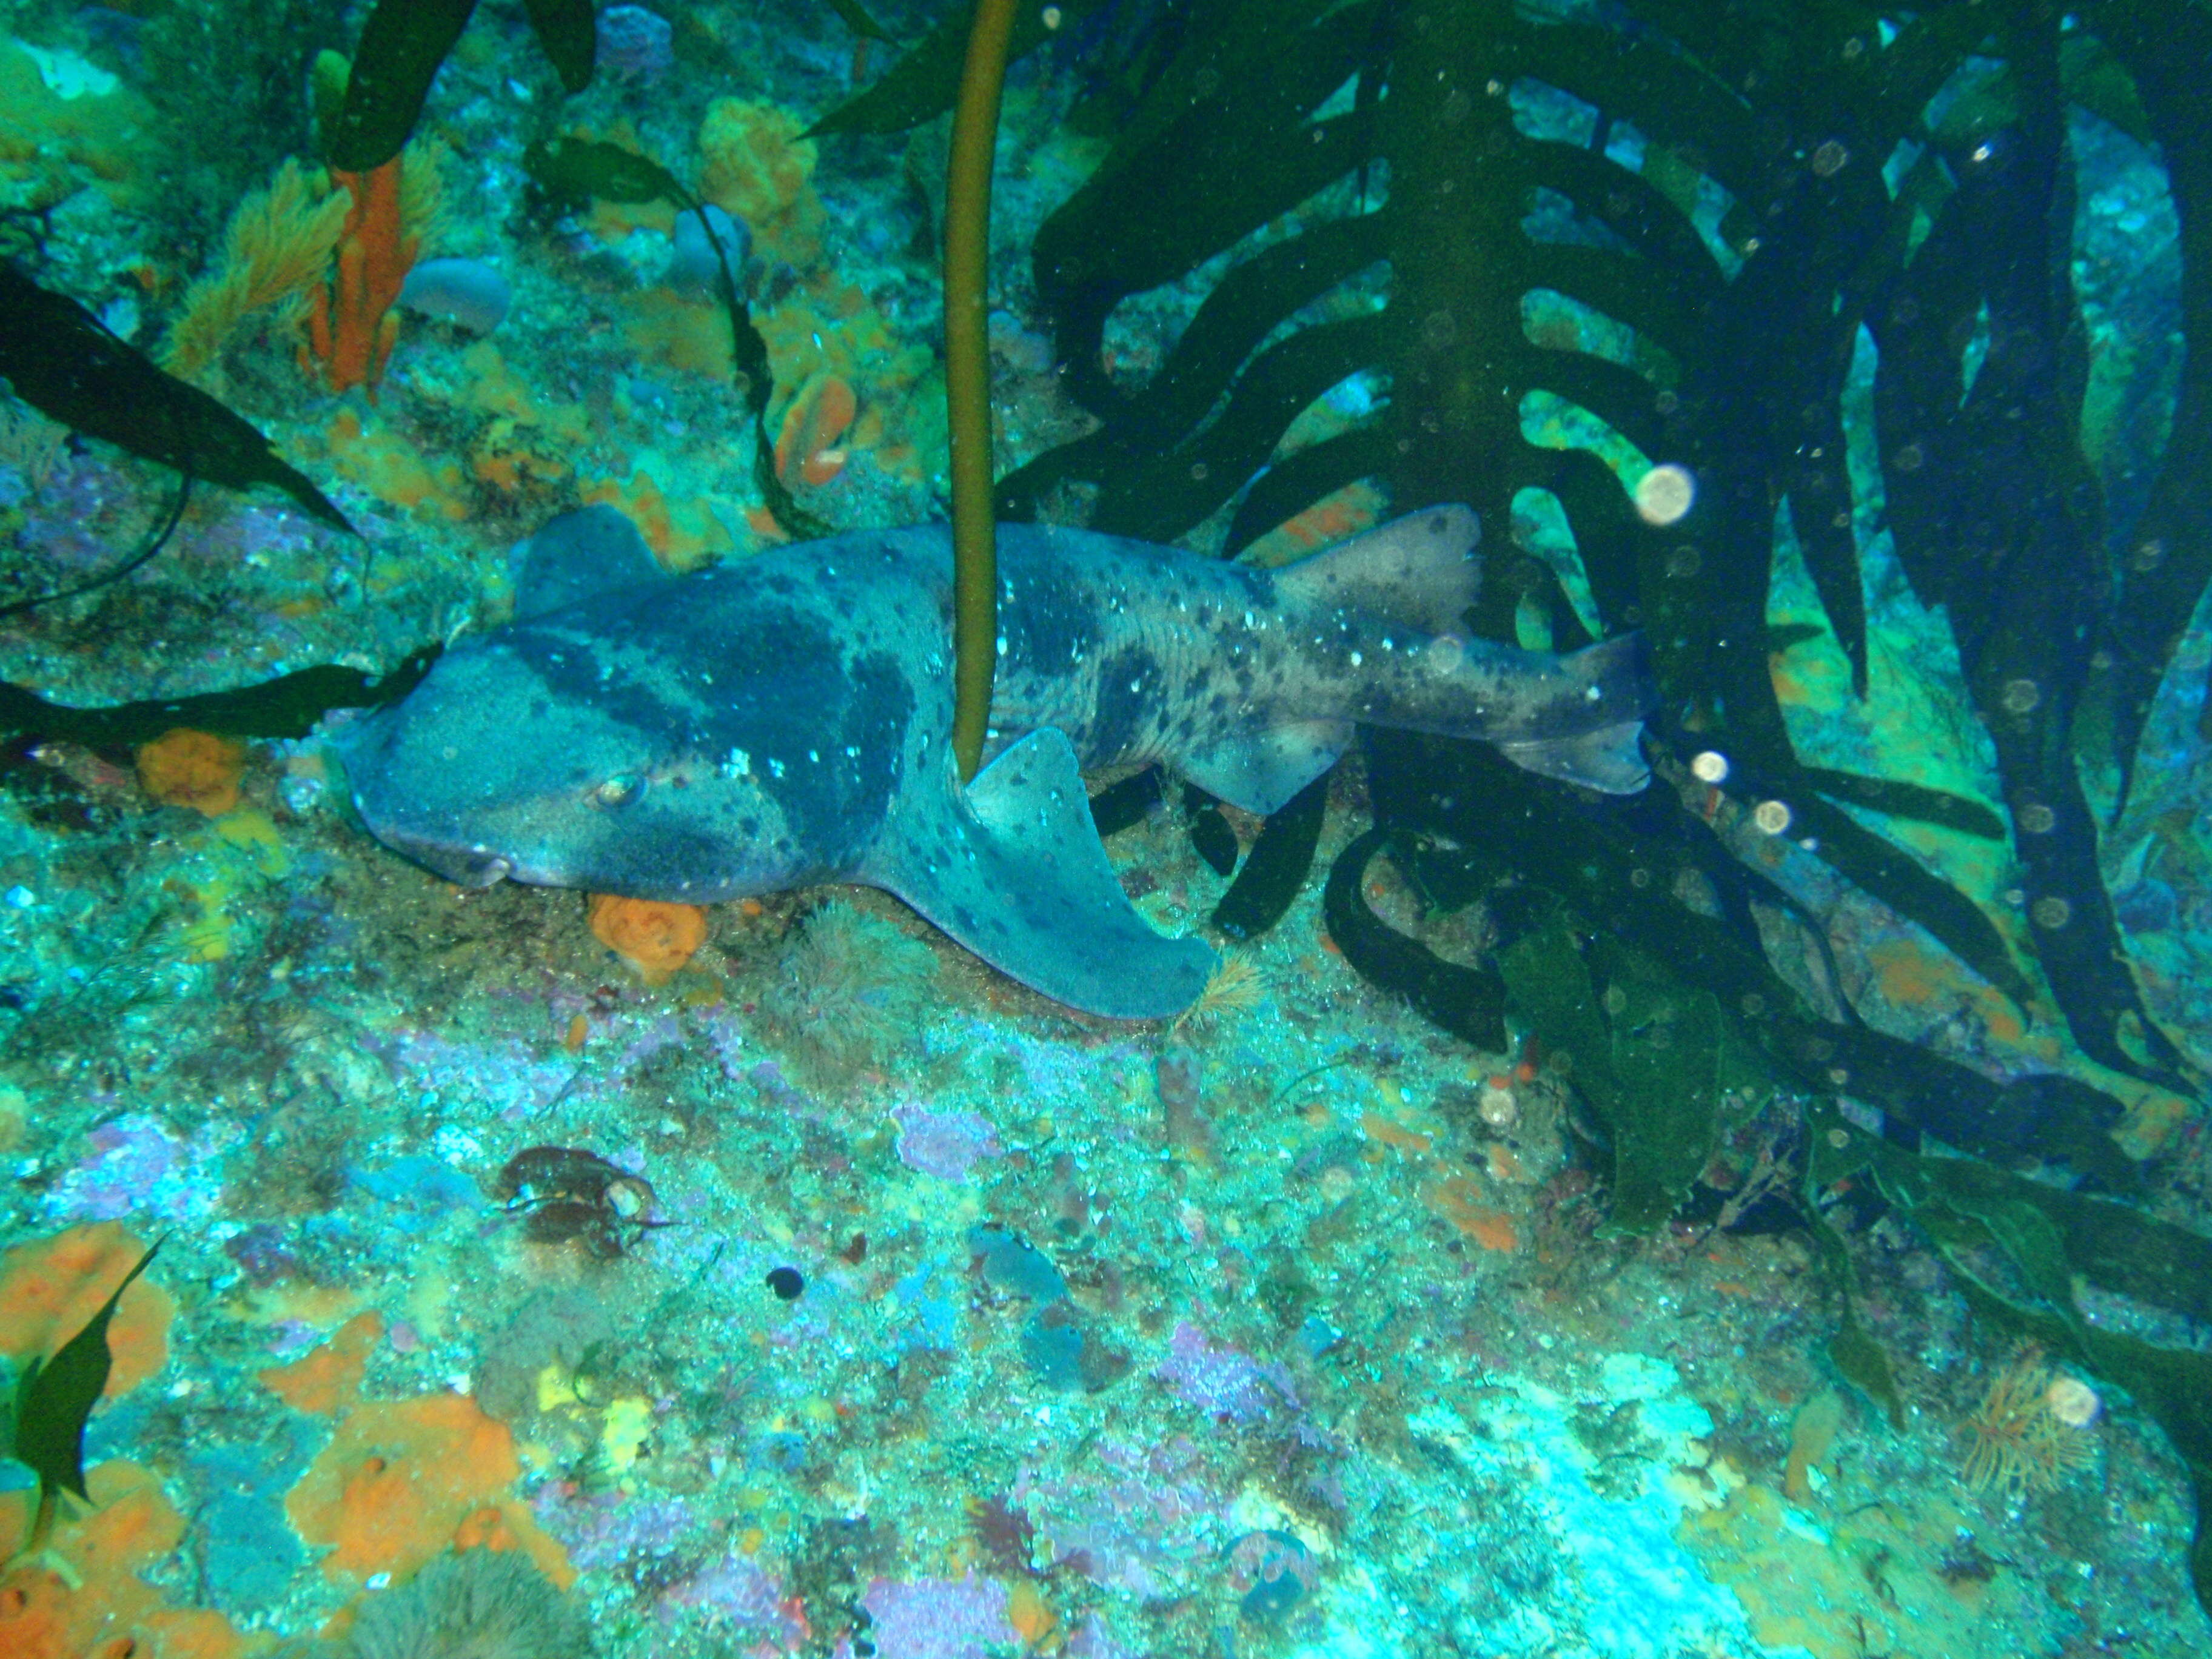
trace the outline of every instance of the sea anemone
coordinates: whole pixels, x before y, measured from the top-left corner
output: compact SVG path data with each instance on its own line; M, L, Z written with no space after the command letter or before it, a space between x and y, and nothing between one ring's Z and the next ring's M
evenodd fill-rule
M407 1583L370 1600L355 1625L344 1650L346 1659L584 1659L592 1651L588 1626L580 1612L524 1557L516 1552L476 1549L439 1556Z

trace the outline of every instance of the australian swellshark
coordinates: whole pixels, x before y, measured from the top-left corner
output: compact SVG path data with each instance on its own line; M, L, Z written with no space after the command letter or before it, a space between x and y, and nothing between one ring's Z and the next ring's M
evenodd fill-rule
M1415 513L1287 567L1268 571L1103 534L1043 526L999 526L999 657L985 768L963 788L950 748L951 555L946 526L855 532L779 549L689 576L664 575L629 522L605 507L566 515L525 544L514 620L453 646L405 699L359 723L341 750L362 820L378 840L461 885L521 882L699 904L836 881L886 889L983 960L1061 1003L1109 1017L1163 1018L1192 1004L1218 963L1203 939L1160 936L1124 896L1091 821L1082 773L1157 761L1251 813L1272 813L1336 762L1359 722L1487 740L1522 768L1610 793L1635 793L1649 780L1638 743L1649 696L1638 641L1620 638L1562 656L1468 637L1462 620L1478 590L1477 521L1465 507Z

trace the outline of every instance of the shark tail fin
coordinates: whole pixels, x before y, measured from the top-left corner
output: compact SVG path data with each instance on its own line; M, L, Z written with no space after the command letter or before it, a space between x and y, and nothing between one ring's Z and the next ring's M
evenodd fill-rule
M1656 704L1648 646L1641 635L1631 634L1591 645L1559 659L1585 687L1579 700L1593 723L1581 730L1541 738L1498 742L1496 746L1510 760L1524 769L1608 793L1632 794L1642 791L1651 775L1640 747L1644 718Z
M1650 772L1640 750L1641 720L1623 722L1572 737L1502 744L1496 745L1510 762L1525 770L1607 793L1625 795L1639 793L1650 781Z
M1408 514L1330 547L1276 573L1277 589L1286 598L1321 610L1350 606L1431 634L1462 631L1465 611L1474 604L1480 590L1480 524L1471 507L1452 503Z

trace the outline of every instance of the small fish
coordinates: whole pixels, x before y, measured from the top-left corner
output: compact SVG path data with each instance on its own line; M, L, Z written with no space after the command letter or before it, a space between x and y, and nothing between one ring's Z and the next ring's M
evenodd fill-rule
M1217 797L1258 815L1274 811L1335 763L1360 722L1486 740L1525 769L1611 793L1635 793L1649 781L1638 740L1650 693L1640 642L1625 636L1562 656L1515 649L1463 633L1480 579L1475 515L1462 506L1428 508L1274 571L1066 527L1007 524L998 528L1000 640L986 766L962 787L950 747L951 550L945 526L854 532L781 548L690 576L665 576L627 520L601 506L556 520L526 545L514 621L453 647L408 696L349 733L342 755L362 820L380 840L445 878L471 886L504 879L698 904L837 881L885 889L998 969L1073 1007L1120 1018L1170 1018L1200 997L1218 961L1203 939L1159 935L1126 898L1091 822L1082 773L1160 761Z

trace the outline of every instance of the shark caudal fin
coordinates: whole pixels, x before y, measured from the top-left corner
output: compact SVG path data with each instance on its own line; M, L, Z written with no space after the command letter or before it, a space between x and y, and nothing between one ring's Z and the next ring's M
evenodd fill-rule
M1215 951L1200 938L1166 938L1152 929L1124 894L1096 831L1073 747L1061 731L1042 727L1012 745L975 777L961 797L945 789L941 826L924 824L870 861L860 878L893 892L948 935L1000 970L1071 1007L1115 1018L1148 1019L1173 1017L1197 1000L1218 963Z
M1465 614L1480 592L1480 524L1472 508L1455 504L1426 508L1358 535L1275 573L1277 589L1284 599L1322 611L1346 606L1433 635L1462 631Z
M1626 795L1639 793L1648 783L1651 774L1640 750L1642 722L1635 720L1571 738L1496 744L1502 754L1522 769L1604 793Z
M1640 635L1630 635L1596 643L1559 659L1579 681L1591 724L1582 730L1539 739L1496 742L1500 752L1522 769L1610 794L1632 794L1643 790L1651 774L1640 747L1644 716L1654 707L1656 696L1645 645Z

